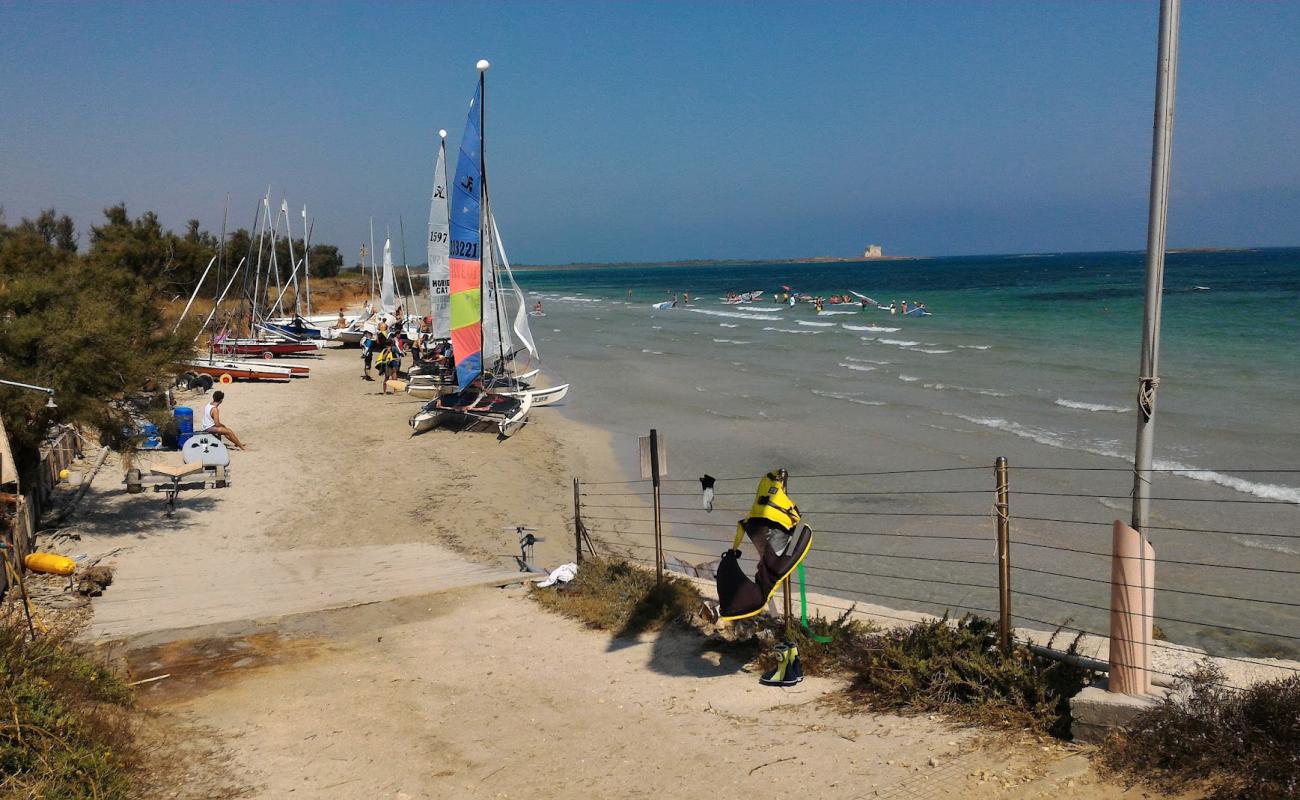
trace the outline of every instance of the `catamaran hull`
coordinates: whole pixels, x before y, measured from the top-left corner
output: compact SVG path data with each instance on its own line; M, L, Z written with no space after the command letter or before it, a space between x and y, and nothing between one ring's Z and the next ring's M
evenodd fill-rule
M538 389L497 390L499 394L519 398L530 397L532 407L542 407L557 403L566 397L571 384L565 384L558 386Z
M518 407L508 414L484 414L450 409L426 408L414 415L409 421L414 433L422 433L443 425L454 424L463 429L470 429L490 424L496 427L502 438L508 438L525 425L533 403L530 397L521 397Z

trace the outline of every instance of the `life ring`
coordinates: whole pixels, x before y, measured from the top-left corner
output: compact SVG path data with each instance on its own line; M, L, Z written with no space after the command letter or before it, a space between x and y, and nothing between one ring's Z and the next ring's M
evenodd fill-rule
M233 382L233 376L228 373L222 373L219 378L219 382L224 385L229 384Z

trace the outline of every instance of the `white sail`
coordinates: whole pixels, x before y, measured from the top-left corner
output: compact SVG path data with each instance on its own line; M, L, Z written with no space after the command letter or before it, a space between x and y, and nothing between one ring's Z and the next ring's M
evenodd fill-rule
M509 352L501 334L498 306L498 290L495 267L495 261L490 232L487 222L489 213L484 202L481 226L481 292L482 358L485 369L499 361L503 355Z
M432 333L435 338L450 338L449 287L449 221L444 137L440 145L435 171L428 228L428 276Z
M515 314L513 325L515 334L534 359L540 360L540 354L538 350L528 322L528 311L526 298L513 276L494 215L490 219L494 244L500 257L500 265L499 272L503 273L509 284L509 291L513 293L518 304ZM506 291L506 287L502 286L502 292Z
M383 269L381 283L380 306L383 313L391 315L395 313L396 309L394 273L391 252L391 240L386 239L383 254Z

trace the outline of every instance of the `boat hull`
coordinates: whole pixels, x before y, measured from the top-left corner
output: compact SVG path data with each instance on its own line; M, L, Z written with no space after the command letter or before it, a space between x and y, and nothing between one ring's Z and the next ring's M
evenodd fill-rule
M559 386L537 389L532 388L526 389L502 390L498 393L508 396L522 398L526 396L530 397L532 407L541 407L556 404L567 396L570 384L564 384Z
M208 375L219 380L226 375L234 380L289 382L296 376L292 368L272 366L249 362L213 361L182 361L182 366L186 371ZM306 377L306 368L299 368L304 371L299 375Z

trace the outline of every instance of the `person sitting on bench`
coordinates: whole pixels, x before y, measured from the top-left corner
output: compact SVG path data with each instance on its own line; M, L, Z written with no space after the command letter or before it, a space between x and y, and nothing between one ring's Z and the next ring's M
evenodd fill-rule
M219 390L213 393L211 402L204 407L202 421L202 432L227 437L235 447L241 450L246 449L234 432L222 423L219 408L224 399L224 392Z

